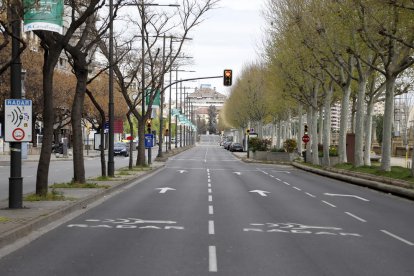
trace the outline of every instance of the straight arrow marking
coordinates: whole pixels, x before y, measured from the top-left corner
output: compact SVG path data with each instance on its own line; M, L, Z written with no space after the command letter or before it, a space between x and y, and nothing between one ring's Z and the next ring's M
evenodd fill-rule
M177 190L172 188L166 187L162 188L156 188L156 189L161 191L158 193L165 193L169 190Z
M271 192L259 190L251 190L253 191L248 191L252 193L257 193L262 196L264 197L268 195L266 194Z

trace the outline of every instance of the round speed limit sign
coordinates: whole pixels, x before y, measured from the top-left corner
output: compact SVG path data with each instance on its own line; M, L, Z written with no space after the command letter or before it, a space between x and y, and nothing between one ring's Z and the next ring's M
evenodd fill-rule
M25 135L25 134L24 130L20 128L17 128L13 130L12 135L13 139L17 141L20 141L24 139Z

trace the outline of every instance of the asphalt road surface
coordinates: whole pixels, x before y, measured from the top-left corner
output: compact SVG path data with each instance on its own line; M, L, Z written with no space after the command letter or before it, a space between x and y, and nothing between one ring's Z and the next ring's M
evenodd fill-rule
M229 152L219 147L216 136L203 136L197 147L176 156L168 161L165 168L152 176L134 184L72 220L68 221L29 244L0 260L0 275L201 275L377 275L414 275L414 204L410 201L298 170L289 166L247 164L240 161Z

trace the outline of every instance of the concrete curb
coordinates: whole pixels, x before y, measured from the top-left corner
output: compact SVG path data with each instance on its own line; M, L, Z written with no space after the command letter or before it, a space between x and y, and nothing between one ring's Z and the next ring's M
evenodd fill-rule
M296 162L292 162L293 166L303 170L336 179L344 181L361 186L367 187L384 192L390 193L402 197L409 199L414 200L414 190L401 187L397 186L394 184L386 184L379 182L384 178L380 178L376 181L373 176L369 176L370 179L366 179L364 174L356 174L350 175L349 173L345 174L338 172L329 171L321 169L310 167ZM399 181L389 181L389 183L397 182Z
M132 183L146 178L151 176L156 173L160 170L165 167L165 164L162 165L142 174L115 185L107 189L102 190L85 198L79 200L68 205L58 209L44 216L39 217L27 223L16 228L3 233L0 236L0 248L4 247L11 244L29 234L34 231L51 223L65 216L78 210L84 209L87 205L92 203L104 197L105 196L123 188L124 187Z

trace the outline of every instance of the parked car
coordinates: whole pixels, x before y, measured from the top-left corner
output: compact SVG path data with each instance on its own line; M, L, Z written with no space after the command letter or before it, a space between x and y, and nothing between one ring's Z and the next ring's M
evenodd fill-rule
M114 155L122 155L126 157L129 156L129 149L126 143L121 142L117 142L115 143L114 144Z
M224 148L227 150L230 150L230 147L232 143L233 142L229 141L224 144Z
M232 143L230 147L230 151L233 152L237 151L239 152L243 152L243 146L239 143Z

